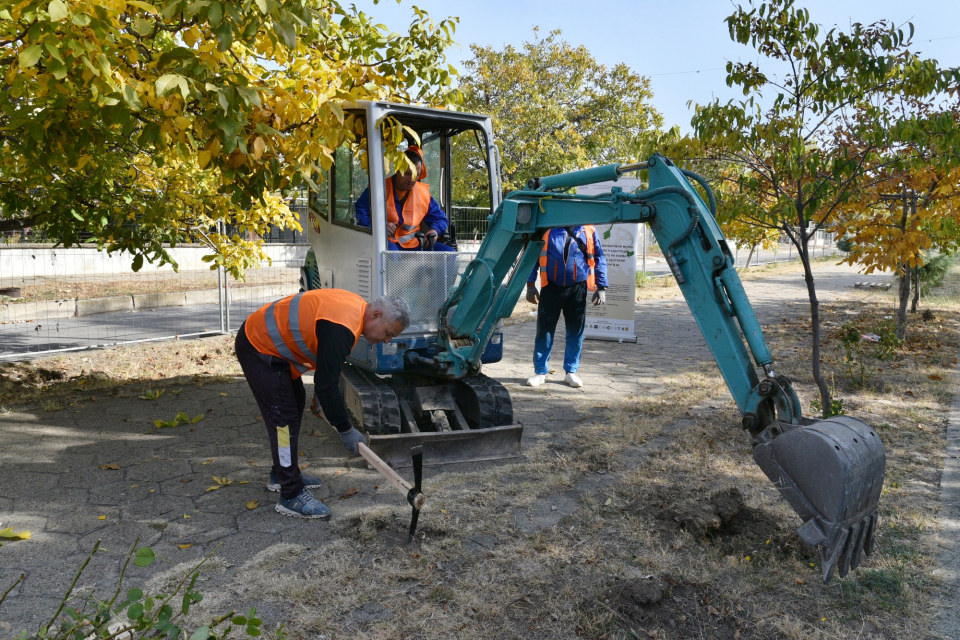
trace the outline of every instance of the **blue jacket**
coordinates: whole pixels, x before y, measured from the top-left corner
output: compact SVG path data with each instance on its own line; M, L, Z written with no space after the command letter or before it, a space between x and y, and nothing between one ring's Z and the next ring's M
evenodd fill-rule
M433 229L437 231L438 235L443 235L448 226L448 221L446 215L435 199L431 197L428 211L423 220ZM371 227L371 208L369 187L361 193L355 204L355 211L358 226ZM399 219L399 225L403 224L402 206L394 190L395 204Z
M588 269L585 256L580 250L576 241L571 240L566 261L563 255L567 237L566 231L562 228L554 228L550 232L547 244L547 277L549 283L564 287L573 285L587 280ZM598 232L594 234L596 261L595 275L597 288L608 288L606 272L607 267ZM572 230L586 244L586 235L582 226L577 226ZM539 270L539 263L534 269L528 280L531 283L536 282Z

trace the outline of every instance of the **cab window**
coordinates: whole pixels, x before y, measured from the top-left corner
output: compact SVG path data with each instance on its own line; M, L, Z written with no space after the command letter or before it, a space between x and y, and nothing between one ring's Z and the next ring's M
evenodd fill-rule
M360 200L369 185L368 173L362 166L360 159L362 151L346 142L335 151L330 183L333 191L331 200L333 217L331 221L335 224L369 232L369 218L370 204L369 191L366 195L365 202Z

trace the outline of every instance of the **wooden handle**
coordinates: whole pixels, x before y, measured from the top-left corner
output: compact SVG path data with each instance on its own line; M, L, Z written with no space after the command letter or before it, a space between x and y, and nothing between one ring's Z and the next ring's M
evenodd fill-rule
M363 443L358 443L358 451L363 458L386 479L395 488L406 498L413 486L402 478L400 475ZM418 509L422 507L425 500L421 492L416 498L414 507Z

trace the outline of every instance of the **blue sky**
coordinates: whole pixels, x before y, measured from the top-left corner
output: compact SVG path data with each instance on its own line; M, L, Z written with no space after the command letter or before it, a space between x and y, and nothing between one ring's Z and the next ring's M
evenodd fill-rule
M687 101L704 104L715 98L726 100L739 97L737 92L726 87L724 66L728 60L741 61L756 60L754 50L730 41L724 18L734 11L736 4L725 0L673 0L665 3L597 0L591 2L503 0L432 0L402 1L384 0L375 6L371 0L356 1L357 7L398 32L411 22L413 3L427 11L436 20L452 15L461 18L455 38L460 45L449 50L448 57L455 66L470 56L470 43L501 47L506 44L517 46L533 37L532 29L539 26L541 35L558 28L569 43L585 45L600 62L609 66L622 62L641 74L650 76L654 93L653 105L663 114L667 127L675 124L688 133L691 114ZM797 3L810 11L812 20L828 28L835 26L845 29L853 22L869 23L881 19L915 24L914 49L939 60L942 66L960 66L960 0L917 0L910 2L887 0L809 0Z

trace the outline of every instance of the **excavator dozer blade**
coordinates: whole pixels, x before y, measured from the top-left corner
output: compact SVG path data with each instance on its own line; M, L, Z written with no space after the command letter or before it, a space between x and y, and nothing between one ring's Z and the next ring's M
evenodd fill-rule
M861 554L870 555L873 550L879 503L885 474L885 453L883 445L875 430L861 421L847 416L839 416L802 426L774 422L761 433L754 448L755 461L805 523L797 531L803 541L810 546L821 545L823 580L828 582L836 568L843 578L850 569L859 566Z
M409 433L382 435L369 435L368 446L381 458L395 468L410 467L412 463L410 452L411 447L423 446L423 464L429 466L456 463L487 461L519 457L523 425L509 425L495 427L454 431Z

